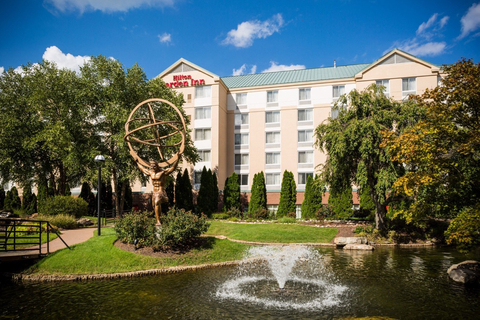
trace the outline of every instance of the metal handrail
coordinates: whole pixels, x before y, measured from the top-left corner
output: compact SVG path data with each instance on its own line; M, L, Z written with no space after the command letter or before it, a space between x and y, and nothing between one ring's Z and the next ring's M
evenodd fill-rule
M39 241L33 242L24 242L20 245L38 245L38 249L40 256L42 253L42 245L41 241L42 231L42 224L46 223L47 241L47 254L50 254L49 245L49 235L50 231L54 232L60 240L64 243L67 248L71 249L56 230L51 225L49 221L21 219L15 218L2 218L0 221L0 228L4 226L4 230L0 229L0 241L3 240L4 244L0 244L0 251L8 252L13 251L29 251L36 250L31 247L23 248L17 248L17 239L34 239ZM18 227L30 227L37 229L38 237L34 236L21 236L16 235L26 232L17 230ZM13 239L13 243L8 243L10 239ZM13 245L13 250L8 249ZM2 231L5 236L1 236Z

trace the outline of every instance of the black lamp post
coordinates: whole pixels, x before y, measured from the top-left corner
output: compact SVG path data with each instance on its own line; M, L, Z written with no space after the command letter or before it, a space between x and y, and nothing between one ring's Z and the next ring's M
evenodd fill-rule
M98 221L98 236L102 235L101 234L101 217L100 213L101 207L101 195L100 197L101 189L101 168L102 164L106 161L103 155L97 155L94 160L97 164L98 168L98 178L97 193L98 207L97 205Z

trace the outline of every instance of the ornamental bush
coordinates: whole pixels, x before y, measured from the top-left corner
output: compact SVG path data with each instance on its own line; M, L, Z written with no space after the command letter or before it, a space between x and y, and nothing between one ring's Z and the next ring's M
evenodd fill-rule
M203 214L199 217L191 212L180 209L172 208L166 215L162 215L160 218L162 226L158 233L158 247L173 247L182 246L187 244L208 230L210 224L207 220L207 217Z
M152 212L137 212L125 213L122 218L116 219L115 224L115 231L119 240L124 243L134 244L135 239L138 239L138 246L151 246L157 243L155 235L156 231L156 221Z
M38 212L42 214L49 215L67 214L79 218L88 214L88 203L81 198L74 198L70 196L56 196L54 197L50 197L46 199L39 202L38 207Z
M285 170L283 175L281 189L280 199L277 214L277 219L285 216L290 212L296 212L296 186L293 174L292 172Z
M74 229L78 227L76 218L74 216L65 214L59 214L54 216L48 215L38 215L35 220L49 221L53 228L55 229L59 228L66 229Z

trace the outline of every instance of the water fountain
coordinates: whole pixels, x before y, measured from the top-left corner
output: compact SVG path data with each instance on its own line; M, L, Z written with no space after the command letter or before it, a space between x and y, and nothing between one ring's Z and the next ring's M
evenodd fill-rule
M246 253L244 261L239 267L233 278L226 281L219 287L216 293L216 297L222 299L229 299L244 302L253 303L269 307L285 309L323 309L341 304L341 298L347 291L347 287L339 284L323 265L321 255L312 248L300 246L266 246L264 247L253 247Z

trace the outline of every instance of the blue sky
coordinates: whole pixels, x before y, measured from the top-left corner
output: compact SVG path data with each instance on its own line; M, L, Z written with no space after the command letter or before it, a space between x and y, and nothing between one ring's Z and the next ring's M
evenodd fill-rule
M462 57L471 58L478 63L480 59L480 2L459 0L415 1L406 0L401 2L373 0L264 1L258 0L227 1L209 0L201 1L183 0L1 0L0 5L0 71L44 59L54 61L60 66L76 70L90 56L102 55L115 58L128 68L137 62L151 79L182 57L220 76L264 72L297 68L313 68L333 65L333 60L342 65L373 62L387 52L396 47L436 64L454 63Z

